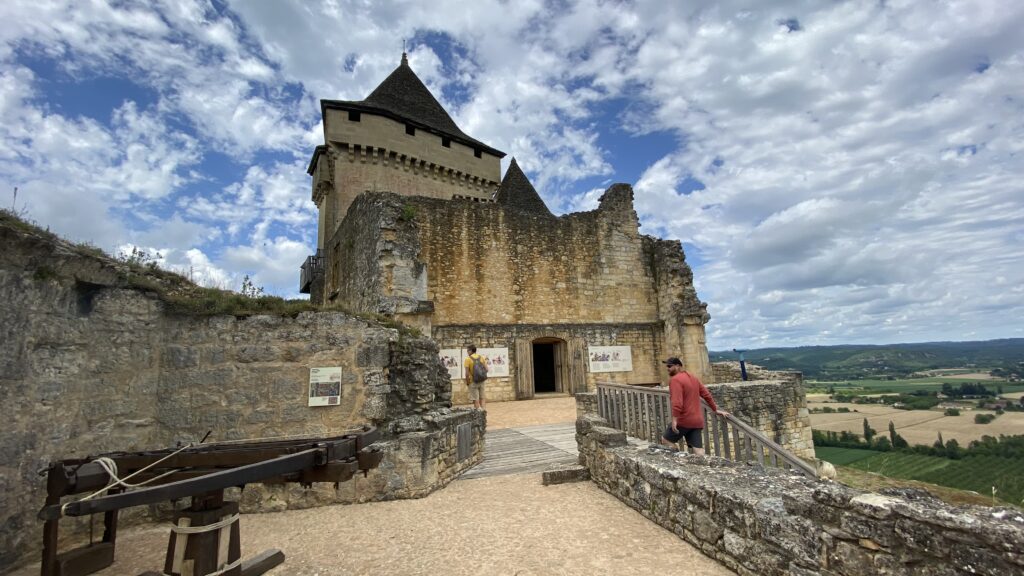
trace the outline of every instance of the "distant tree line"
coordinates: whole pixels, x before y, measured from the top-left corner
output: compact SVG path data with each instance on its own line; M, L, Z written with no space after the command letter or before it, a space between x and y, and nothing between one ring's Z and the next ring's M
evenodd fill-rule
M814 445L824 447L837 447L872 450L882 452L894 451L955 459L959 459L976 456L996 456L1008 458L1024 458L1024 435L1001 435L997 438L986 435L979 440L971 441L967 447L961 447L955 438L945 441L939 431L936 440L931 446L923 445L910 446L904 438L898 434L892 421L889 422L889 432L888 436L878 434L864 418L864 435L846 431L839 432L818 430L812 430Z

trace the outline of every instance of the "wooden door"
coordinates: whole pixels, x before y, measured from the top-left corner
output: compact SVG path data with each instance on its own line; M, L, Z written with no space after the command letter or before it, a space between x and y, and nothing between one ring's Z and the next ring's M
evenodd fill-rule
M586 382L586 367L587 363L586 348L586 344L583 338L577 337L569 338L566 354L566 358L564 363L567 367L568 377L568 392L573 394L587 391Z
M534 388L532 342L528 339L517 339L515 343L515 369L516 399L519 400L529 399L534 397Z

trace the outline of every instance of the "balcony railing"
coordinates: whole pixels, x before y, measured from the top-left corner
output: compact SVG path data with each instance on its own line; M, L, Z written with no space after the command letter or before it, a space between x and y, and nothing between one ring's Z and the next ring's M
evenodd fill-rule
M706 425L702 434L706 453L731 460L751 462L764 466L778 467L799 472L810 478L816 478L815 468L791 453L750 426L731 415L720 416L713 412L705 402L701 400ZM598 414L614 427L630 436L658 443L671 419L669 391L665 388L654 388L605 383L597 383Z
M322 274L323 270L323 260L319 249L316 254L309 256L301 266L300 273L300 293L310 294L311 285L317 275Z

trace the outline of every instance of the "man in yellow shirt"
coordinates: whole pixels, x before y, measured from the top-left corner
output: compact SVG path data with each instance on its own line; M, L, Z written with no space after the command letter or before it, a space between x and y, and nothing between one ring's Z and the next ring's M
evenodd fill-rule
M477 353L477 349L475 345L469 345L467 348L469 355L464 362L465 381L469 391L469 397L473 402L474 408L483 409L485 405L484 388L484 383L487 377L488 366L485 359Z

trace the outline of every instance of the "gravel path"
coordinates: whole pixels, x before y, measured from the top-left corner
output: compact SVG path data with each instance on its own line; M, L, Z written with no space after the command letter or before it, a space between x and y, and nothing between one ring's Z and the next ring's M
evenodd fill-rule
M589 482L542 487L539 473L456 481L426 498L242 516L241 525L243 556L252 556L272 547L283 550L287 561L269 575L324 576L359 574L523 575L681 573L693 575L733 574L670 532L654 524ZM105 576L138 574L147 569L162 569L168 534L166 525L125 530L119 535L116 564L98 574ZM550 399L489 405L489 426L521 426L574 420L575 416L573 399ZM19 576L38 574L38 563L13 573Z

